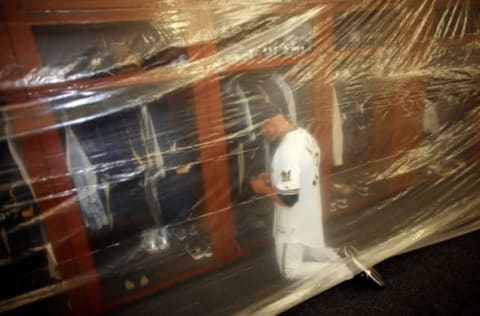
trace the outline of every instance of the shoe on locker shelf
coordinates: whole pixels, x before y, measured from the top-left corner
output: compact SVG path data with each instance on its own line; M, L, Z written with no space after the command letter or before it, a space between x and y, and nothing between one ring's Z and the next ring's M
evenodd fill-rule
M200 260L204 258L211 258L213 255L212 249L210 244L206 238L197 238L194 240L190 240L185 246L185 251L195 260Z
M197 261L202 259L204 256L204 252L202 249L201 245L197 242L193 241L195 242L190 242L185 245L185 249L186 253L190 255L192 258L193 259Z
M363 197L365 197L369 196L370 192L370 188L368 184L363 182L357 184L357 190L359 195Z
M206 245L203 251L203 257L207 258L211 258L213 255L212 248L211 250L211 245L209 244L207 245Z
M334 183L333 186L334 190L339 193L346 196L352 194L354 190L352 186L344 183Z
M349 196L352 195L352 194L354 190L352 186L348 184L342 183L334 183L333 185L334 193L330 207L330 212L334 212L340 209L343 210L343 209L347 209L349 206Z
M330 211L332 213L336 212L337 210L336 202L334 201L333 200L330 204L329 212Z
M167 250L170 246L168 239L168 234L166 228L161 228L163 229L156 229L155 232L155 238L158 249L161 251Z
M335 200L335 204L336 208L341 209L347 209L349 206L349 202L348 198L344 197L340 198L336 198Z
M139 282L142 287L143 287L147 286L150 282L147 276L146 275L142 275Z
M372 267L367 267L360 262L357 254L358 252L356 248L350 245L344 246L343 252L346 257L350 258L355 265L361 270L360 276L374 283L381 288L385 287L385 283L383 279L379 273Z
M162 229L149 229L142 232L141 248L151 254L163 251L169 248L168 236L167 235L166 230Z
M188 235L191 236L198 236L200 234L199 229L197 225L197 223L191 223L188 228Z
M136 286L135 285L132 281L127 279L126 281L125 279L124 286L125 290L128 291L134 290Z
M182 224L183 225L179 225L173 228L173 233L178 240L181 241L185 240L187 237L187 231L186 227Z

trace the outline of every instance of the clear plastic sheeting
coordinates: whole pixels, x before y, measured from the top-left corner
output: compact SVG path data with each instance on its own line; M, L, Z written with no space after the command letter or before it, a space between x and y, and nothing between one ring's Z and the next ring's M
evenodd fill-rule
M0 275L4 285L0 292L1 313L44 302L59 313L79 315L135 314L143 309L176 314L276 314L347 279L392 256L479 229L480 225L480 2L475 0L396 1L134 1L2 1L1 5L0 138Z

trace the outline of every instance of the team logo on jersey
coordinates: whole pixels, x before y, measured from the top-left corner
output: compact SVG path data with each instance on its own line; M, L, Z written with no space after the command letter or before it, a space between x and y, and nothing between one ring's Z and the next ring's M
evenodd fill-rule
M281 174L281 181L284 182L290 182L291 180L291 170L287 170L289 171L282 171Z

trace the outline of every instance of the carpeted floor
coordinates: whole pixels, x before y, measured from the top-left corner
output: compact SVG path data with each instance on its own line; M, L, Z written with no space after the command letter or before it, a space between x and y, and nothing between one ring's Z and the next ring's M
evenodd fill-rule
M388 286L384 289L377 289L372 287L362 279L355 279L339 285L285 312L282 316L307 315L480 315L480 230L473 233L448 241L390 259L378 265L377 270L382 274Z

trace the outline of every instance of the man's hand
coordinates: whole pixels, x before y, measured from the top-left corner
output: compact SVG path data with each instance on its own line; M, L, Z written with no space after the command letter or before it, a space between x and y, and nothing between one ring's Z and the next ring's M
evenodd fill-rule
M255 193L264 195L273 193L274 191L272 187L271 186L271 179L269 174L265 172L262 172L250 181L250 186L251 184L252 189Z
M269 186L271 186L271 178L270 174L266 172L263 172L259 174L255 177L261 179L263 181Z
M258 174L255 178L251 179L250 183L253 191L258 194L265 195L272 199L275 203L279 205L286 206L285 202L280 198L276 191L271 185L271 178L269 174L265 172L261 172L263 173ZM290 206L292 205L287 205Z

